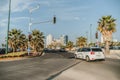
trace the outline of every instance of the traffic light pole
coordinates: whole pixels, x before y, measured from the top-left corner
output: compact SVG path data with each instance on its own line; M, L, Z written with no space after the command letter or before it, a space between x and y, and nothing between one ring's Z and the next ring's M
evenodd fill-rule
M37 24L44 23L53 22L54 25L56 22L56 16L53 17L53 20L45 21L40 22L36 22L32 23L31 16L33 11L39 9L39 5L35 8L33 8L29 10L30 14L29 29L29 30L28 34L29 35L30 35L31 35L31 27L33 24ZM28 36L28 55L30 55L30 40Z
M8 52L8 44L9 32L10 20L11 7L11 0L9 0L9 8L8 19L8 23L7 34L6 47L6 55Z

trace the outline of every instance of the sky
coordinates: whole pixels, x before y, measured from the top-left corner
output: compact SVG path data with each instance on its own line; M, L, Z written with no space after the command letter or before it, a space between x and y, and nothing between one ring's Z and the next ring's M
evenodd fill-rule
M15 28L18 29L22 30L24 34L28 35L29 29L30 15L31 17L31 21L32 23L37 22L52 21L54 15L55 15L57 19L57 23L55 24L54 24L51 22L37 24L33 24L31 27L31 31L35 29L37 29L44 33L45 36L49 35L47 34L52 34L55 38L59 38L62 35L68 35L69 39L70 40L74 42L75 42L76 38L81 36L85 36L88 37L89 42L90 40L90 31L92 34L92 41L95 41L95 32L97 31L98 21L102 16L112 15L112 17L116 19L116 27L117 31L113 34L113 38L118 40L119 42L120 40L120 4L119 6L120 0L11 0L11 9L10 26L10 30ZM0 0L0 45L1 47L1 43L5 43L5 38L7 34L8 16L8 10L9 0ZM35 9L38 5L40 6L39 8L31 12L33 13L31 15L29 11L34 8Z

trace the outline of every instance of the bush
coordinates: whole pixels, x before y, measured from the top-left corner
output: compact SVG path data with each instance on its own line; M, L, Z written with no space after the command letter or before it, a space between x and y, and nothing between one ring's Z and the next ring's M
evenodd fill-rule
M26 55L27 52L13 52L15 53L11 53L5 54L0 56L0 58L4 58L15 57L24 57L22 56Z

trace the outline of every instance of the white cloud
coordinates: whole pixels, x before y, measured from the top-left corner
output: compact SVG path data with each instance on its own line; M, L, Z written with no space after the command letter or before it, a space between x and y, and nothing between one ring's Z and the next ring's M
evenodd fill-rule
M50 6L50 4L51 6L50 1L39 1L39 2L36 0L11 0L11 12L21 12L25 10L31 8L35 3L37 5L38 4ZM8 4L9 6L8 0L2 0L2 2L0 4L1 4L0 7L0 12L4 12L8 11ZM3 4L2 5L2 3L3 3ZM32 6L32 4L33 4L33 5Z
M74 17L75 20L80 20L80 18L78 17Z
M12 0L11 7L11 11L14 12L20 12L26 9L28 9L29 5L31 4L31 0Z
M12 18L11 21L12 22L21 21L22 20L26 20L27 19L28 21L29 17L14 17L16 18Z
M11 0L11 11L14 12L20 12L26 9L28 9L29 5L33 3L31 2L34 0ZM5 3L4 3L6 0L2 2L5 4L0 6L1 7L0 10L1 11L3 12L8 11L8 5L9 5L8 1Z
M11 22L15 22L14 23L25 20L29 20L29 17L13 17L15 18L11 18ZM6 27L8 23L8 19L6 18L7 19L2 19L0 22L0 27Z
M49 5L51 5L50 1L40 1L39 3L43 5L51 6Z

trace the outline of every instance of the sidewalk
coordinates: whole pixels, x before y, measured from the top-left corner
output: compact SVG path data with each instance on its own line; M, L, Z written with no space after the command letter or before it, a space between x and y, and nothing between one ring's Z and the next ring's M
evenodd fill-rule
M106 55L106 58L119 59L120 59L120 53L112 53L108 55Z
M118 80L120 79L119 76L119 66L116 67L116 68L109 66L111 65L105 64L99 63L101 64L97 63L92 63L82 62L76 65L71 68L68 69L57 76L52 80Z
M75 66L74 66L71 68L65 71L55 78L52 80L107 80L105 79L112 80L120 80L115 76L117 75L110 70L112 69L108 70L110 69L105 66L104 65L103 69L100 69L102 67L98 65L100 64L98 64L94 66L94 64L93 64L88 63L87 65L86 63L82 63L80 64L79 64ZM115 53L107 55L106 54L106 58L119 59L120 59L120 53ZM86 70L85 66L87 66L89 65L90 69L88 68L86 69L88 70ZM99 69L101 70L97 71ZM89 71L87 72L84 71ZM85 65L84 67L83 65L84 65ZM104 74L106 75L103 75Z

